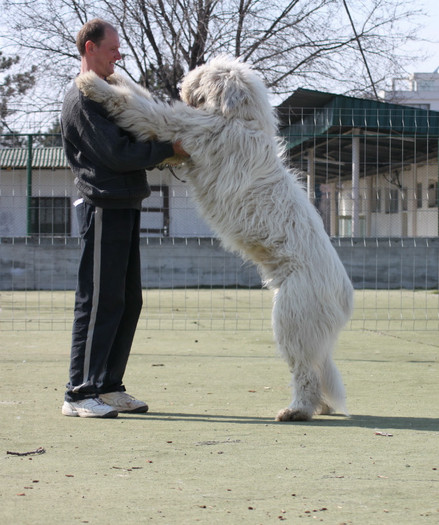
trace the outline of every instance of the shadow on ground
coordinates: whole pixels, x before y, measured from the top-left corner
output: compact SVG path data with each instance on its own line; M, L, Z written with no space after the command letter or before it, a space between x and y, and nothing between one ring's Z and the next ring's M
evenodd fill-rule
M428 418L385 416L365 415L353 415L349 417L339 416L320 416L308 422L291 422L283 423L275 422L273 418L211 414L169 413L162 413L149 413L143 416L127 415L119 415L119 419L124 418L135 419L150 419L162 421L178 421L212 423L268 425L304 425L322 427L340 427L353 428L351 427L378 429L395 429L439 432L439 418Z

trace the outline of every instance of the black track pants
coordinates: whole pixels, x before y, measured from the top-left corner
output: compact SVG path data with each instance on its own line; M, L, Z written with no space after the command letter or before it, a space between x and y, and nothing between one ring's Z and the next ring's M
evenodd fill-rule
M139 244L140 211L133 209L101 209L81 201L76 207L81 238L81 253L76 294L70 365L70 377L65 398L69 401L74 401L104 393L124 390L123 378L142 305L142 295Z

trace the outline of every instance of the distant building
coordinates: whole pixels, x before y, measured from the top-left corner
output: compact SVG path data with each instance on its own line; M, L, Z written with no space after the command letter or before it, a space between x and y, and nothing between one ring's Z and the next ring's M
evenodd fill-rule
M297 90L277 108L281 124L281 129L291 165L302 170L309 198L320 211L328 234L335 237L378 238L437 237L439 232L438 197L438 168L439 112L405 105L346 96L301 88Z
M414 73L406 78L396 78L392 80L392 90L380 90L379 95L383 101L405 105L422 109L439 111L439 67L432 73Z
M0 148L0 243L2 237L48 236L75 237L79 235L73 204L78 197L73 174L68 166L62 147L34 147L29 160L29 148L25 147ZM169 169L157 170L148 171L148 180L152 191L151 196L143 201L141 220L141 236L146 237L212 237L212 231L198 213L186 184L171 175Z

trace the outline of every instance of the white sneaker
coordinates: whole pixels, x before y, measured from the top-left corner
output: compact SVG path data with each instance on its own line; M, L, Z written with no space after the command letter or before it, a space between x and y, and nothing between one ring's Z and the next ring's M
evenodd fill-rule
M97 418L116 418L119 412L112 407L106 404L99 398L89 398L74 402L64 401L62 408L62 414L66 416L73 416Z
M103 402L112 407L119 412L140 413L146 413L148 410L148 405L142 401L136 399L132 396L122 391L118 391L109 393L100 394L100 398Z

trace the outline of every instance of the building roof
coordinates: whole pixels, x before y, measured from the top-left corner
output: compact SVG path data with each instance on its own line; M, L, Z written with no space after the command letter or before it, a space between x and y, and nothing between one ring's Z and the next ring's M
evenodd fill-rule
M316 179L322 181L338 178L350 178L352 173L352 136L360 137L360 154L362 161L363 176L422 161L433 156L437 158L439 131L439 112L395 104L304 89L299 89L277 107L281 125L281 133L285 139L292 163L302 164L308 152L312 147L315 163Z
M317 131L324 132L333 127L362 128L391 131L408 134L426 134L439 136L439 112L397 104L309 90L300 88L294 92L291 96L278 106L279 115L283 126L306 125L312 124Z
M44 169L65 168L69 167L62 147L37 147L32 150L32 168L37 169ZM16 148L8 148L0 149L0 169L26 169L28 160L28 149L25 147L18 147Z

